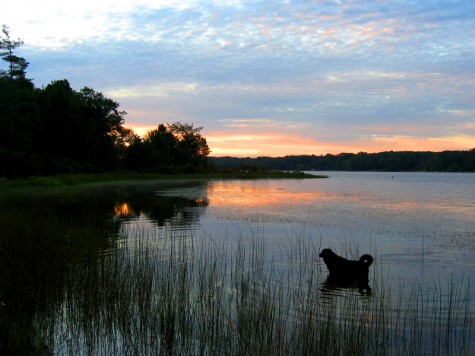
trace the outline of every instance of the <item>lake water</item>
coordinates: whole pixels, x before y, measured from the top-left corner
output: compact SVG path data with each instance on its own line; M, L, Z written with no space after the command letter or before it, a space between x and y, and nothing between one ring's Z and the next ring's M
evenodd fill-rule
M170 231L181 236L188 234L197 239L204 237L232 242L239 238L257 235L265 238L268 251L279 252L283 244L293 240L310 242L315 248L313 264L321 264L318 254L319 249L329 247L339 254L347 254L354 258L368 252L375 257L376 265L395 280L420 281L475 280L475 174L413 173L317 172L328 175L328 179L280 180L251 180L185 181L156 186L150 185L152 198L158 200L163 199L169 202L168 216L154 217L153 212L139 206L135 207L136 202L118 201L122 208L117 210L124 223L122 227L126 236L138 229L153 237Z
M272 276L281 276L298 266L305 269L305 278L313 278L308 271L314 271L324 297L331 301L357 296L367 303L368 291L343 287L328 289L324 283L328 273L325 265L318 255L322 248L330 248L338 254L354 259L368 252L374 257L369 284L371 288L385 286L396 296L405 288L410 291L415 285L424 301L422 308L440 308L440 325L446 325L443 319L450 311L458 314L454 317L469 324L469 348L475 348L474 336L475 288L466 289L456 296L453 309L444 307L454 297L452 292L475 282L475 174L342 172L309 172L320 175L328 175L329 179L192 180L122 182L61 189L48 189L17 197L0 199L4 259L0 263L4 272L2 286L8 286L0 295L0 313L14 313L28 305L39 305L45 316L58 320L50 326L53 335L62 335L52 348L57 352L67 347L85 348L88 329L81 326L77 344L70 340L72 331L64 325L84 325L77 322L74 315L65 317L66 310L71 312L78 303L86 303L81 315L90 308L86 298L75 290L75 276L92 263L94 280L102 273L103 281L93 282L103 286L109 279L104 277L102 257L118 254L129 247L150 251L151 256L166 259L169 243L187 244L195 249L205 246L225 248L229 257L234 258L241 245L252 246L256 244L265 249L262 268L273 270ZM406 314L413 306L413 294L409 293L399 304L388 306L396 315L403 306ZM26 324L41 325L36 306L22 313ZM57 253L57 245L68 241L63 250L76 252ZM63 271L72 271L73 281L65 280ZM107 348L118 343L117 339L109 339ZM110 335L120 335L118 340L124 337L114 328ZM302 287L291 285L286 287L290 290ZM18 224L11 219L22 216ZM44 242L56 235L58 240ZM434 328L433 317L427 324ZM36 238L34 245L27 243Z
M170 199L178 202L168 217L158 220L145 209L135 208L124 200L125 214L122 229L125 236L133 236L138 229L148 236L163 237L173 235L199 240L232 246L240 239L251 241L257 237L264 239L268 256L267 261L280 271L289 268L287 259L278 259L283 253L288 254L292 245L302 244L310 249L303 263L320 271L323 281L328 272L318 254L321 249L330 247L338 254L355 259L366 252L376 257L370 276L370 286L377 281L371 281L371 276L381 278L396 295L400 289L420 288L420 293L429 299L433 297L440 302L446 302L451 295L451 286L458 285L466 286L475 280L475 174L350 172L309 172L328 175L329 179L277 180L225 180L189 182L185 181L154 187L153 192L154 199ZM475 288L471 288L468 296L471 314L475 312ZM347 290L338 289L330 291L330 295L346 297ZM475 346L472 336L471 347Z

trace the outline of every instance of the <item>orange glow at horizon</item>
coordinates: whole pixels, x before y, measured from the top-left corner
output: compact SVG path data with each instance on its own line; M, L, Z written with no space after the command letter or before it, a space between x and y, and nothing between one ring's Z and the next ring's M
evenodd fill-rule
M157 129L158 125L142 124L127 124L123 126L125 126L131 128L135 133L141 137L142 137L148 132L152 130Z
M264 156L279 157L289 155L319 155L323 154L356 153L361 152L374 153L388 151L427 151L438 152L448 150L469 150L475 147L475 139L471 136L451 136L435 138L427 137L388 135L373 135L361 137L352 141L342 142L318 141L305 136L289 135L267 135L253 134L249 135L222 133L210 133L207 137L207 141L212 151L210 156L237 156L241 157Z
M343 141L320 140L307 135L270 132L266 133L240 130L232 131L216 131L208 130L203 133L211 150L210 156L220 157L224 156L245 157L254 157L261 156L280 157L288 155L318 155L361 152L374 153L388 151L427 151L438 152L448 150L469 150L475 147L475 137L468 135L437 137L429 137L402 135L392 135L388 133L384 135L361 135L353 140ZM142 124L128 124L142 138L145 133L156 128L156 125Z

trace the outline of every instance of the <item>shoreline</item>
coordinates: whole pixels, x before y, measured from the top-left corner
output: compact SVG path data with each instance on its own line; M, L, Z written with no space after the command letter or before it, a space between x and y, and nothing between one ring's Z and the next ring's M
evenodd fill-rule
M51 187L72 186L88 184L127 181L138 181L188 179L192 180L201 179L319 179L328 178L328 175L315 175L302 172L276 171L271 171L267 172L244 172L222 173L175 174L145 173L102 173L80 174L65 174L50 176L40 176L14 180L4 179L0 179L0 190L8 188L35 187Z

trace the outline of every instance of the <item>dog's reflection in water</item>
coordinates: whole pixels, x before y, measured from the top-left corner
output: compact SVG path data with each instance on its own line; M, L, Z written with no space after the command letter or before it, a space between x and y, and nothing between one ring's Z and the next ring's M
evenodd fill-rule
M357 281L349 281L333 280L332 278L328 277L325 281L320 284L319 290L325 295L329 297L337 295L341 295L347 290L353 290L357 291L362 296L372 296L372 290L368 283L363 285Z
M369 268L373 261L373 257L368 254L361 256L359 260L349 260L337 255L330 249L323 249L319 255L323 260L326 265L329 272L329 275L327 279L322 285L323 288L331 294L336 294L331 292L335 292L342 289L357 288L362 295L371 295L371 289L369 286Z

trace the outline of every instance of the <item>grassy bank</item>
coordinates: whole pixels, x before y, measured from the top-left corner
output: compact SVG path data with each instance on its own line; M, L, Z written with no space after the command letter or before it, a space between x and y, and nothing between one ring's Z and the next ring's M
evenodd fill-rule
M221 173L174 174L135 173L114 173L92 174L67 174L51 176L33 177L23 179L11 180L4 179L0 180L0 189L4 189L14 187L22 187L35 186L48 187L67 186L84 184L139 180L164 180L187 179L294 179L317 178L329 178L326 176L313 175L301 172L288 171L269 171L267 172L243 172Z

